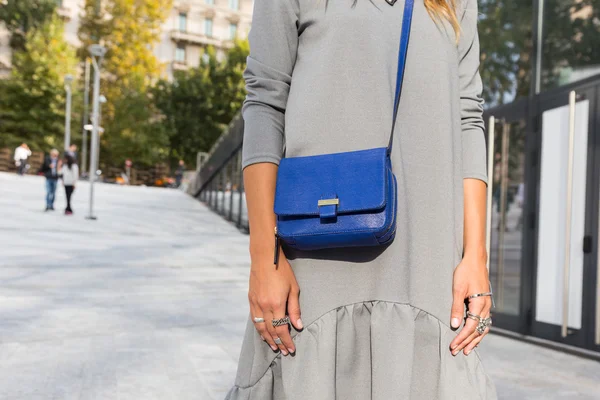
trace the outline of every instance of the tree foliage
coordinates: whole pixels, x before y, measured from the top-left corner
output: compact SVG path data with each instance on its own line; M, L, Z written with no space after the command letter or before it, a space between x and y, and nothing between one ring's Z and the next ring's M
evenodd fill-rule
M95 0L85 0L83 8L83 13L80 17L80 24L78 30L78 38L81 43L81 45L78 50L78 54L81 60L85 60L89 56L88 47L93 44L102 44L103 40L109 35L110 31L109 21L106 13L105 6L106 2Z
M597 42L600 37L600 5L598 0L580 0L576 1L554 0L546 0L544 17L546 25L544 33L542 65L542 84L544 88L549 88L566 83L572 79L571 74L575 71L590 67L595 67L596 73L600 72L600 47Z
M33 31L45 24L53 16L57 4L56 0L4 0L0 2L0 21L3 22L10 33L10 45L13 51L20 51L25 49L26 42L26 38L29 32Z
M526 2L515 0L480 0L479 5L480 14L479 31L481 54L481 64L480 71L484 85L484 98L489 105L502 104L515 98L529 94L531 74L531 56L533 51L532 34L532 2Z
M173 81L162 80L155 86L153 93L156 105L162 114L161 122L170 139L169 159L172 163L181 158L189 165L195 164L197 152L209 150L241 107L245 96L244 80L242 75L249 50L248 41L236 41L233 48L228 51L224 60L219 61L213 48L206 49L206 56L197 68L176 72Z
M64 133L65 101L64 76L68 74L75 75L77 63L74 49L64 40L63 23L56 15L34 30L29 30L25 38L25 49L14 52L13 59L13 67L10 78L0 82L0 146L14 146L26 140L32 149L45 150L50 146L60 147Z
M226 53L227 60L218 59L215 49L207 47L205 59L198 68L176 73L174 80L159 79L164 69L152 51L160 36L161 28L167 14L172 8L172 0L85 0L78 36L81 42L78 55L81 61L88 57L87 46L100 42L108 51L102 63L101 92L108 100L102 107L101 159L105 165L121 165L125 159L131 158L139 165L150 165L166 159L175 160L183 158L192 165L198 151L208 150L240 108L245 94L242 74L248 52L248 41L239 41ZM54 14L48 24L39 25L39 29L29 29L23 41L25 48L20 52L15 52L15 63L11 78L0 83L0 108L2 115L0 122L1 144L13 146L24 140L30 142L32 147L46 149L50 146L59 146L64 132L64 97L63 78L65 74L77 72L75 53L63 40L62 21ZM17 0L7 0L14 10L32 11L31 2L45 4L43 0L28 0L28 6ZM28 19L22 25L37 26ZM76 134L78 124L73 122L72 131ZM56 0L47 0L54 6Z
M533 31L535 29L533 1L509 0L479 0L480 17L479 24L479 33L481 45L481 73L484 84L484 97L489 106L510 102L519 97L527 96L531 93L534 56ZM597 44L600 33L600 8L597 0L545 0L543 21L541 85L543 90L571 81L573 72L588 67L600 65L600 48Z
M153 52L153 46L160 38L160 29L163 23L172 7L172 0L111 0L106 10L111 17L109 24L109 33L104 39L104 44L108 50L105 60L105 67L109 75L110 90L117 91L121 88L145 88L157 79L161 71L161 66Z
M172 5L172 0L110 0L102 3L102 8L97 7L95 0L87 0L85 5L79 32L79 37L86 47L94 43L100 43L108 49L102 64L102 94L109 100L102 107L102 124L106 131L101 137L102 159L104 163L111 165L122 165L125 159L132 158L136 163L149 165L165 158L169 140L162 128L154 123L156 112L149 91L152 83L159 79L162 68L152 49L159 39L160 29Z

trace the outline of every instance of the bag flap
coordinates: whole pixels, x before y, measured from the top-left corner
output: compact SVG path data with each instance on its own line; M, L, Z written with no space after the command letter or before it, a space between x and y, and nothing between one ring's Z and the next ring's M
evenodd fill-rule
M282 159L279 166L275 197L275 213L279 216L306 216L319 215L319 200L327 200L338 199L337 210L338 214L381 209L386 205L386 172L388 165L387 148L376 148L367 150L314 156L286 158Z

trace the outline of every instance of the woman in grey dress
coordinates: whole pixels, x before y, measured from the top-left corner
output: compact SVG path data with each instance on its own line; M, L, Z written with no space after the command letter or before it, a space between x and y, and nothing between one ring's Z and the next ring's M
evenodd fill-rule
M275 214L273 208L277 169L280 158L344 152L386 146L392 117L398 50L404 0L256 0L250 39L250 52L245 73L248 95L243 108L245 131L243 154L244 177L251 231L250 238L251 267L249 288L250 316L241 353L236 381L227 398L231 400L495 399L495 389L483 369L474 348L489 330L479 323L490 315L491 297L468 297L489 291L485 244L486 163L479 63L476 0L416 0L392 157L393 170L398 182L397 235L390 245L381 247L333 249L305 252L283 247L277 269L273 264ZM271 321L289 315L292 325L274 328ZM472 317L465 318L465 302Z

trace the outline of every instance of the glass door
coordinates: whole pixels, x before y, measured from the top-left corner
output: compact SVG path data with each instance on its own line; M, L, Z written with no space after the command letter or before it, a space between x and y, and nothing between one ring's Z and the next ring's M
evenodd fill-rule
M528 227L526 223L527 185L526 186L527 130L526 115L527 103L519 103L517 107L495 110L494 115L487 116L488 148L488 230L487 235L490 277L495 301L494 315L495 325L511 330L522 331L525 324L525 315L522 295L523 283L523 247Z
M594 152L595 135L594 113L596 87L564 91L540 100L540 124L538 201L537 236L536 252L533 318L531 329L533 334L540 337L580 347L592 347L596 307L596 291L599 237L598 232L598 167Z

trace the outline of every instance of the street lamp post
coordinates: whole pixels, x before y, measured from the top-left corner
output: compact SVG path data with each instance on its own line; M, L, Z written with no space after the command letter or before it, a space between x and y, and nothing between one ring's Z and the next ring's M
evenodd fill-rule
M82 135L82 157L81 162L82 170L82 174L85 174L86 170L87 159L88 151L88 131L84 128L89 122L89 90L91 62L90 58L86 58L85 67L85 77L84 100L83 130Z
M96 158L97 162L99 162L100 150L100 136L104 133L104 129L102 126L102 105L108 101L104 95L100 95L99 98L99 104L100 102L98 113L98 143L96 149Z
M99 143L98 138L99 119L100 99L100 65L107 49L100 45L96 44L88 47L88 51L92 54L92 62L94 69L93 105L92 114L92 135L91 140L90 163L89 174L90 184L89 213L87 219L95 220L96 218L93 212L94 188L94 183L96 179L96 174L98 162L97 156L98 158L97 148Z
M68 74L64 77L66 96L66 101L65 124L64 150L69 151L70 141L70 133L71 111L71 100L72 96L71 86L73 79L73 75Z

